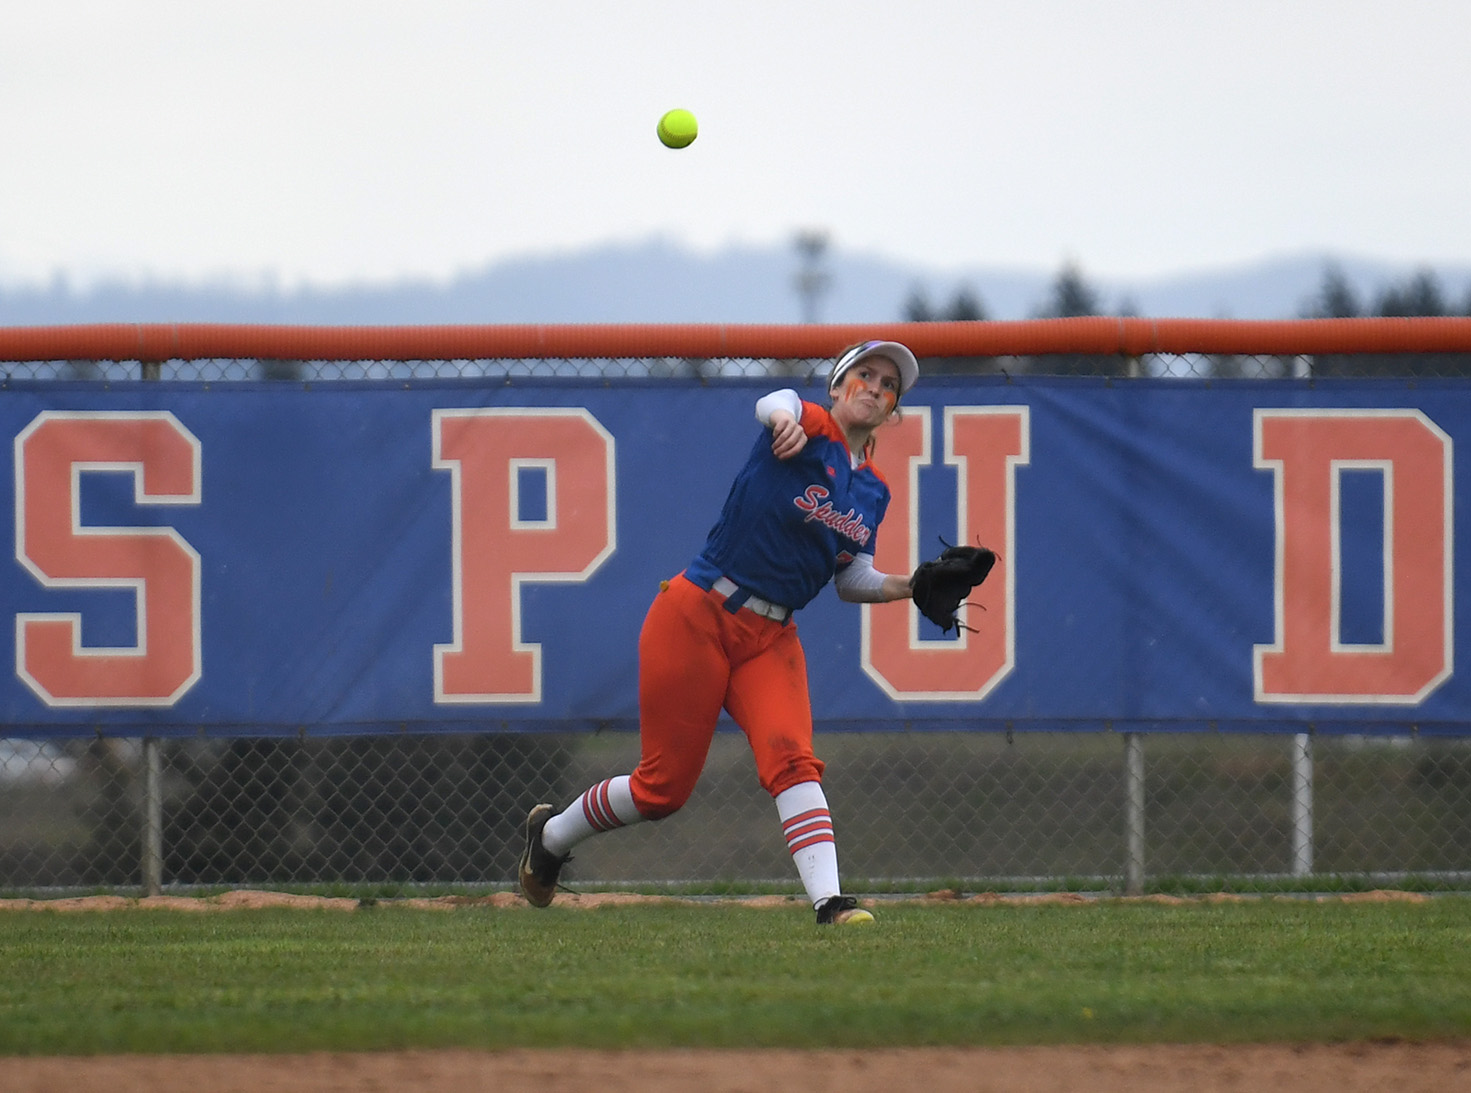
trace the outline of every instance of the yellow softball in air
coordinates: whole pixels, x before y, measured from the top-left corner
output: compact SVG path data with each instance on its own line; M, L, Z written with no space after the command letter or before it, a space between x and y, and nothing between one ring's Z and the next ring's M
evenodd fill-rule
M658 138L667 148L678 149L686 147L694 141L698 134L698 124L693 114L685 109L671 109L660 118L657 129Z

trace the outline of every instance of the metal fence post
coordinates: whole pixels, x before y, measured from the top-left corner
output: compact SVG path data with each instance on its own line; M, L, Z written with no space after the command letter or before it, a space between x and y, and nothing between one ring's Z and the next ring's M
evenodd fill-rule
M162 877L162 770L160 741L153 737L144 737L142 741L143 759L143 800L141 862L142 885L145 895L152 896L160 894ZM147 383L161 380L161 361L140 361L140 378Z
M1144 764L1141 735L1137 733L1129 732L1124 734L1125 780L1126 803L1125 808L1126 850L1125 873L1125 893L1129 895L1141 895L1144 886L1145 826Z
M1292 875L1300 877L1313 873L1314 807L1313 751L1311 734L1299 733L1293 736L1292 749Z
M145 896L159 895L161 891L163 849L162 844L162 769L160 740L153 737L145 737L142 742L143 752L142 882Z

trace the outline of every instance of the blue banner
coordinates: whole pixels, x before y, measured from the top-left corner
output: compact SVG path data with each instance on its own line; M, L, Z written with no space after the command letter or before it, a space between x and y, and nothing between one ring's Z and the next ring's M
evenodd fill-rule
M661 580L679 572L699 548L759 429L752 405L773 383L520 381L355 384L8 384L0 398L14 468L5 485L15 553L0 582L10 618L0 735L250 735L629 728L637 724L637 641L643 615ZM1463 732L1471 717L1471 688L1454 670L1464 611L1457 611L1456 445L1471 436L1471 388L1462 381L1241 381L943 378L927 380L907 399L900 423L881 429L876 459L895 496L876 543L879 569L905 573L948 541L984 541L1002 558L963 616L973 630L945 636L904 603L859 608L826 591L796 617L808 658L815 718L826 729L1377 731Z

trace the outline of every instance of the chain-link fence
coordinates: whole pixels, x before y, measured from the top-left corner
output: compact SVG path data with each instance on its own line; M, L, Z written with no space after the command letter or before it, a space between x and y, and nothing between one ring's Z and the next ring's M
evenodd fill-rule
M859 891L933 887L1180 891L1387 885L1460 890L1471 884L1471 742L1461 739L1371 736L927 732L819 735L845 879ZM525 811L538 800L564 803L601 778L633 769L639 754L634 733L407 736L290 740L162 741L158 747L159 866L165 887L295 886L366 891L506 887L513 882ZM76 742L0 741L0 891L144 887L150 787L148 749L134 739ZM772 802L759 786L743 736L722 730L691 802L674 817L582 843L563 880L574 888L628 885L678 891L799 890Z
M1193 890L1394 885L1441 889L1471 888L1471 739L1448 737L1172 733L821 733L819 743L848 888L871 891L915 887ZM594 781L633 769L638 739L630 733L491 734L282 739L0 739L0 892L261 885L384 890L510 887L526 809L536 801L566 802ZM571 886L635 885L686 892L798 887L772 803L758 786L743 736L720 731L696 795L679 815L584 843L563 878ZM286 383L444 378L506 382L521 377L626 379L759 377L808 382L829 367L826 359L661 358L398 361L175 360L153 365L89 360L22 362L4 365L5 381L273 381ZM1041 374L1276 379L1356 375L1428 377L1471 376L1471 353L1240 356L1196 354L1120 356L1055 353L1033 356L929 358L926 374Z
M75 380L121 383L142 380L205 382L271 381L305 383L345 381L407 381L445 378L501 381L531 378L661 379L684 378L713 382L737 377L770 378L807 383L830 368L830 359L726 359L660 357L632 359L551 359L547 358L403 361L324 361L261 359L173 360L144 366L135 361L62 360L0 363L0 381ZM1471 376L1471 353L1381 353L1293 355L1204 354L1147 354L1136 357L1056 353L1034 356L960 356L923 358L924 375L1049 375L1223 379L1262 379L1382 376L1412 378Z

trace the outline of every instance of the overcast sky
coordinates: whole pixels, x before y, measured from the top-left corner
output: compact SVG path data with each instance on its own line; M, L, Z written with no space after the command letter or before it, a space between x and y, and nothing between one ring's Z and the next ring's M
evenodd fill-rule
M1428 264L1471 262L1471 4L1463 0L742 0L738 1L374 0L16 0L0 17L0 282L114 275L336 283L447 276L503 258L660 237L700 250L789 242L799 229L826 229L835 246L945 269L984 266L1048 269L1072 260L1093 276L1135 278L1214 268L1310 249ZM700 138L686 151L666 151L654 137L659 114L678 105L698 115Z

